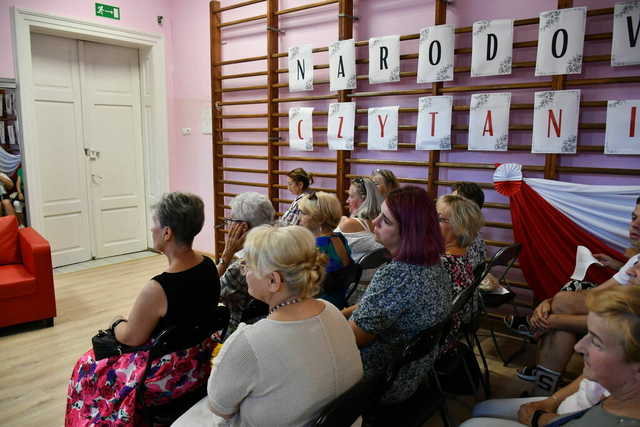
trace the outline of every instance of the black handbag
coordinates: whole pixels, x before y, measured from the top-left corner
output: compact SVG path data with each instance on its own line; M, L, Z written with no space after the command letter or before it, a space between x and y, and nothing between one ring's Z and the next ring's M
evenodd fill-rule
M95 360L99 360L110 357L138 351L148 350L151 348L149 345L132 347L121 343L115 337L113 326L111 328L104 330L99 330L97 334L92 337L92 344L94 352Z

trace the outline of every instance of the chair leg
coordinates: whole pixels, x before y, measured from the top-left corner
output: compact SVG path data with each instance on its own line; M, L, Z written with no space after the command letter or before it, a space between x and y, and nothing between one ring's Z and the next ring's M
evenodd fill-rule
M491 336L493 341L496 352L504 364L505 362L505 358L501 351L496 338L495 333L493 329L490 329ZM503 365L506 366L506 365L507 364Z
M480 354L484 369L484 380L482 383L485 392L485 396L488 400L491 395L490 377L490 373L486 359L478 337L474 331L473 335L476 345Z

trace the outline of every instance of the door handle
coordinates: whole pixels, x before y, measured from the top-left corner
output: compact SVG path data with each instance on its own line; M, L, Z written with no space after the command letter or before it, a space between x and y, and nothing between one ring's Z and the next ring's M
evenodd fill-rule
M99 158L100 156L100 152L96 150L92 150L88 148L84 148L84 150L85 156L89 158L89 160L95 160Z
M103 180L103 177L99 175L95 174L92 174L92 181L96 184L101 184Z

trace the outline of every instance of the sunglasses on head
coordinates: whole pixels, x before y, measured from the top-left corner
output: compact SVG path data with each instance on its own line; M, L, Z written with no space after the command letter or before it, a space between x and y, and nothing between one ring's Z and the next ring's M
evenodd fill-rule
M355 183L359 186L364 197L366 198L367 194L367 190L365 185L365 181L364 178L360 177L353 179L352 182Z

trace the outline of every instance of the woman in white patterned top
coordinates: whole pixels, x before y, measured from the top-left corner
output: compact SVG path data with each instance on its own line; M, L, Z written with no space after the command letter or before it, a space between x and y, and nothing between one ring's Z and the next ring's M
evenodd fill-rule
M302 214L298 206L300 201L309 190L309 186L314 183L312 174L307 172L301 168L297 168L288 173L287 186L288 190L296 197L287 210L283 215L280 221L281 225L299 225L300 219Z

